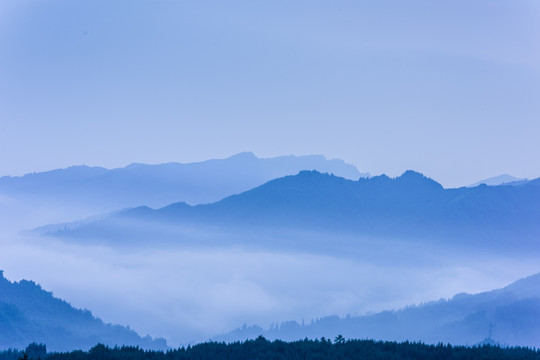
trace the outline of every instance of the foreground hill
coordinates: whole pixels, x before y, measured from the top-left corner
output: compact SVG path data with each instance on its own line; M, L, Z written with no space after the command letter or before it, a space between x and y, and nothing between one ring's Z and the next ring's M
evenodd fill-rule
M169 163L156 165L132 164L123 168L107 169L100 167L77 166L40 173L34 173L19 177L0 177L0 195L26 201L32 205L40 201L46 202L49 207L54 204L79 206L97 211L109 211L121 208L145 205L157 207L180 201L195 204L217 201L227 196L245 191L278 177L295 174L302 170L315 170L332 173L346 178L355 179L369 175L360 173L354 166L337 159L329 160L320 155L296 156L284 156L272 158L259 158L251 153L241 153L225 159L217 159L194 163Z
M247 233L259 235L264 231L291 233L308 232L329 234L334 238L339 234L377 238L428 240L454 246L458 244L517 250L516 243L523 249L540 250L540 178L519 186L480 186L473 188L444 189L440 184L413 171L408 171L396 178L381 176L354 181L314 171L302 171L298 175L279 178L246 192L226 198L216 203L194 206L177 203L156 210L146 207L130 209L96 220L45 227L39 231L52 235L83 239L104 239L112 243L150 239L154 242L160 239L170 238L180 243L198 231L211 231L234 234ZM248 241L263 241L254 236ZM234 240L220 239L220 243Z
M23 349L31 342L46 343L48 351L66 351L76 349L88 349L98 343L110 345L137 345L147 349L162 350L168 348L164 339L153 339L148 336L142 337L129 328L124 326L107 324L95 317L87 310L76 309L66 302L57 298L53 297L52 293L44 291L40 286L31 281L23 280L19 282L11 282L4 277L0 270L0 349L14 348Z
M302 324L292 321L264 330L258 326L244 327L227 334L215 337L217 341L235 341L255 338L260 335L270 339L294 340L307 338L334 338L340 334L347 338L371 338L381 340L404 341L419 341L435 344L440 342L445 343L468 345L478 344L485 339L489 342L515 346L540 347L540 277L540 273L521 280L501 289L474 295L460 294L449 300L443 300L410 307L397 311L387 311L368 316L340 318L336 316L323 318L308 324Z

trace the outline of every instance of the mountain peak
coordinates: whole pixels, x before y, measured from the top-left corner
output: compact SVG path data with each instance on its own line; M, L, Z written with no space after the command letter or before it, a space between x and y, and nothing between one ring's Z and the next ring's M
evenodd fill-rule
M430 186L434 188L443 189L442 185L430 178L425 176L421 173L411 170L407 170L400 176L395 179L397 181L409 185L426 185Z
M422 173L412 170L407 170L398 178L416 178L421 179L426 178Z
M241 152L228 157L228 159L243 159L241 160L250 159L257 159L258 157L252 152Z

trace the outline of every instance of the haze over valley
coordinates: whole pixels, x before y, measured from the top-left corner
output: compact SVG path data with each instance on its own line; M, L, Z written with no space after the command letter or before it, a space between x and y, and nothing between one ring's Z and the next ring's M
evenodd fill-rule
M89 309L105 321L130 326L140 334L164 338L172 346L218 338L243 324L260 326L265 329L286 321L307 322L328 316L355 317L454 296L460 292L476 293L502 287L518 279L539 272L537 242L540 192L537 179L520 185L478 186L472 188L446 189L433 180L410 170L398 177L370 176L343 162L322 157L287 157L260 160L247 152L231 158L191 165L151 166L139 165L117 170L74 168L11 178L0 178L0 188L8 202L3 203L4 236L1 260L8 279L30 278L77 307ZM224 173L225 183L240 184L253 181L253 188L235 194L236 188L221 188L223 198L210 203L195 200L195 183L200 194L210 194ZM138 205L155 193L172 203L154 210L148 206L127 208L129 201ZM36 216L25 219L22 213L44 210L43 221L69 221L64 223L36 225ZM141 185L118 192L119 177L125 182L139 178ZM89 214L85 199L91 199L95 207L109 212ZM275 179L264 178L262 169L272 169ZM181 201L183 194L191 194L191 206ZM477 329L471 340L486 334L486 329ZM187 168L179 177L171 168ZM18 222L5 221L15 215ZM122 205L111 213L113 204Z

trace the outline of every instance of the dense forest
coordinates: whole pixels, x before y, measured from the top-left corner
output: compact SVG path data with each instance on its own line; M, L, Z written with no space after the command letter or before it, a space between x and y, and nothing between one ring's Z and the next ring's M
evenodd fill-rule
M472 359L540 359L540 350L520 347L504 348L498 346L486 345L470 347L445 345L427 345L422 343L406 342L399 343L368 340L346 340L339 335L333 341L323 338L319 340L304 340L292 342L286 342L278 340L270 341L262 337L244 342L225 343L209 342L177 349L165 352L161 351L144 350L137 347L119 347L111 348L101 344L96 345L88 351L75 351L63 353L46 353L45 346L38 344L30 344L26 352L11 350L0 353L0 360L42 359L53 360L194 360L208 359L219 360L241 360L245 359L272 360L286 359L290 360L359 359L367 360L390 359L419 359L434 360L457 359L461 360Z

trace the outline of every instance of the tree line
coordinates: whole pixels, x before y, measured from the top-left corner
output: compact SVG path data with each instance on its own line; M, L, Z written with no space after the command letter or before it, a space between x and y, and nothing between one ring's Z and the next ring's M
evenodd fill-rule
M138 347L126 346L112 348L101 344L95 346L87 351L78 350L69 352L56 353L46 353L45 345L32 343L26 351L8 350L0 353L0 360L152 360L323 360L413 360L489 360L494 359L499 360L540 360L540 350L522 347L503 347L490 345L472 346L454 346L447 344L430 345L416 342L396 342L365 340L347 340L338 335L333 341L324 338L312 340L305 339L300 341L286 342L278 340L270 341L262 337L252 340L231 343L217 342L210 342L164 351L145 350Z

